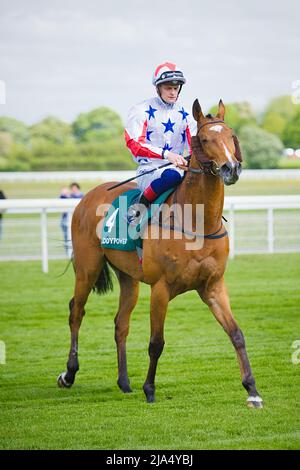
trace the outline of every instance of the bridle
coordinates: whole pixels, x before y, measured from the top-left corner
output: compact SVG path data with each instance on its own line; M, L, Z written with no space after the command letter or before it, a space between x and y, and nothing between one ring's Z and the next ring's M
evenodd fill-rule
M210 163L202 163L203 166L199 168L194 168L189 166L187 171L191 173L198 174L202 174L214 176L219 176L220 170L220 168L215 161L210 161Z
M198 134L201 129L208 124L213 125L219 123L225 124L223 120L215 120L213 121L208 121L201 125L198 129L197 135L192 137L191 140L193 153L195 154L197 161L201 166L198 168L192 168L189 166L187 171L193 173L198 174L202 174L214 176L220 176L220 168L216 162L208 159L206 156L199 137ZM228 234L226 229L222 230L223 226L222 221L218 230L212 233L208 234L195 234L184 231L181 227L174 226L174 221L169 224L158 223L161 227L170 229L174 231L178 231L183 233L187 235L191 235L197 238L212 239L219 239L224 237ZM242 157L237 137L233 134L233 138L235 145L235 158L240 162L242 162ZM176 203L177 196L176 191L173 194L173 204ZM192 155L188 155L187 160L190 162ZM222 215L222 217L226 222L226 220Z
M220 168L216 162L206 158L202 145L197 132L197 135L192 137L192 149L196 154L202 166L199 168L192 168L189 166L187 171L193 173L198 174L202 174L214 176L219 176ZM159 226L176 231L182 232L186 235L193 236L197 238L210 239L219 239L227 236L228 234L227 230L222 231L223 226L222 221L218 230L212 233L208 234L196 234L185 231L182 227L175 227L174 220L169 224L165 224L160 221ZM198 128L198 132L205 126L209 124L214 124L221 123L225 124L223 120L216 120L214 121L209 121L203 124ZM235 141L236 153L237 159L242 162L242 159L237 139L233 141ZM177 196L176 190L173 194L173 204L176 204ZM185 158L190 162L192 154ZM200 151L201 153L201 159L199 159ZM222 217L227 223L227 221L222 215ZM238 151L236 150L238 145Z
M192 173L198 174L202 174L214 176L220 176L220 168L218 164L213 160L208 159L206 156L198 134L203 127L207 125L213 125L219 123L226 123L222 120L215 120L213 121L208 121L203 124L199 126L197 135L191 138L192 144L192 149L196 156L197 160L201 166L197 168L188 167L188 171ZM234 135L233 137L235 145L235 155L238 161L242 163L242 158L237 137ZM188 159L190 162L191 154Z

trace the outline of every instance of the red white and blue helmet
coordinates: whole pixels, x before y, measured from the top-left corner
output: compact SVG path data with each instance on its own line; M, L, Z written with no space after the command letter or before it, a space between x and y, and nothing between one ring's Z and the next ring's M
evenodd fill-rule
M163 63L157 66L153 75L152 82L153 85L156 86L163 83L169 82L173 85L182 85L187 82L182 72L178 68L175 64L168 62Z

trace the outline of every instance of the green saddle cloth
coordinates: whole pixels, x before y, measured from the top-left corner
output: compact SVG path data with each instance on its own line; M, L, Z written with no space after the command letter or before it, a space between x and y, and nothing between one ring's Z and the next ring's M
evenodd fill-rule
M163 193L155 200L144 214L140 222L137 226L131 226L128 222L127 212L129 207L133 204L137 202L141 192L139 189L134 189L124 192L112 202L112 205L105 217L101 235L101 244L103 247L126 251L133 251L139 248L142 248L142 240L141 236L145 227L147 226L153 212L159 211L159 207L176 188L171 188Z

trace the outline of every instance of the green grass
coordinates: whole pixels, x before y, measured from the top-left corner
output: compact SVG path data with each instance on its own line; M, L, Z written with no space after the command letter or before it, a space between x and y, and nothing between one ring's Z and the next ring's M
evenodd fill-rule
M241 179L237 184L229 187L225 187L225 194L229 196L248 195L300 194L300 180L296 178L291 180L245 180ZM61 188L69 185L69 181L63 182L24 182L20 183L12 182L5 182L1 183L1 190L2 188L8 198L52 198L59 197ZM84 181L80 182L83 192L86 193L91 189L100 184L101 184L101 181L95 180L93 181Z
M299 304L300 254L239 257L229 263L226 277L235 316L246 337L248 352L259 390L264 399L265 407L261 410L249 410L246 406L246 393L241 385L236 357L228 338L206 307L193 291L178 297L170 303L165 329L166 345L159 362L157 377L157 400L155 404L146 404L142 388L148 365L149 315L149 286L142 285L138 304L132 316L131 329L128 339L128 365L133 393L123 395L115 384L117 375L113 320L118 300L118 287L116 283L115 292L103 297L91 295L87 305L86 313L80 333L79 356L81 367L74 387L69 390L56 388L56 377L65 367L69 347L68 304L73 288L73 274L71 269L61 278L56 277L64 268L65 262L50 262L50 275L41 274L40 262L13 262L0 264L1 290L0 340L5 341L7 353L6 364L0 366L0 449L280 449L300 449L300 411L299 407L300 365L292 365L292 342L300 338Z
M273 195L295 195L300 194L300 179L282 180L241 180L236 184L225 188L225 195L230 196L247 196L266 195L264 196Z
M279 163L278 167L282 169L300 169L300 159L281 159L279 162Z

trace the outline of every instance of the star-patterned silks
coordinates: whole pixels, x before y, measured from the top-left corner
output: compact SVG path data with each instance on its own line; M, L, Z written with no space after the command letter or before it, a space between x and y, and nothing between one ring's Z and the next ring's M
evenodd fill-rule
M154 108L153 109L151 105L149 105L149 109L144 112L148 113L149 117L149 121L150 121L151 117L155 119L155 112L158 110Z
M182 120L183 120L185 119L186 121L186 117L190 114L186 112L182 106L182 109L178 111L178 112L182 114Z
M146 139L149 141L151 141L150 137L151 133L155 132L153 131L146 131Z
M170 144L166 143L163 148L163 150L169 150L169 151L174 147L172 147L168 145Z
M168 132L169 131L173 133L174 133L174 131L173 127L175 124L175 122L172 123L170 119L169 117L168 122L164 123L163 121L162 123L165 127L164 133Z
M166 154L169 151L182 155L185 151L190 151L190 135L196 134L197 128L197 122L193 120L191 113L184 104L176 102L172 106L168 106L157 96L141 102L130 109L125 131L125 135L126 145L132 154L134 161L138 164L148 163L159 166L159 161L162 157L162 149L164 148ZM164 153L163 158L166 158Z

